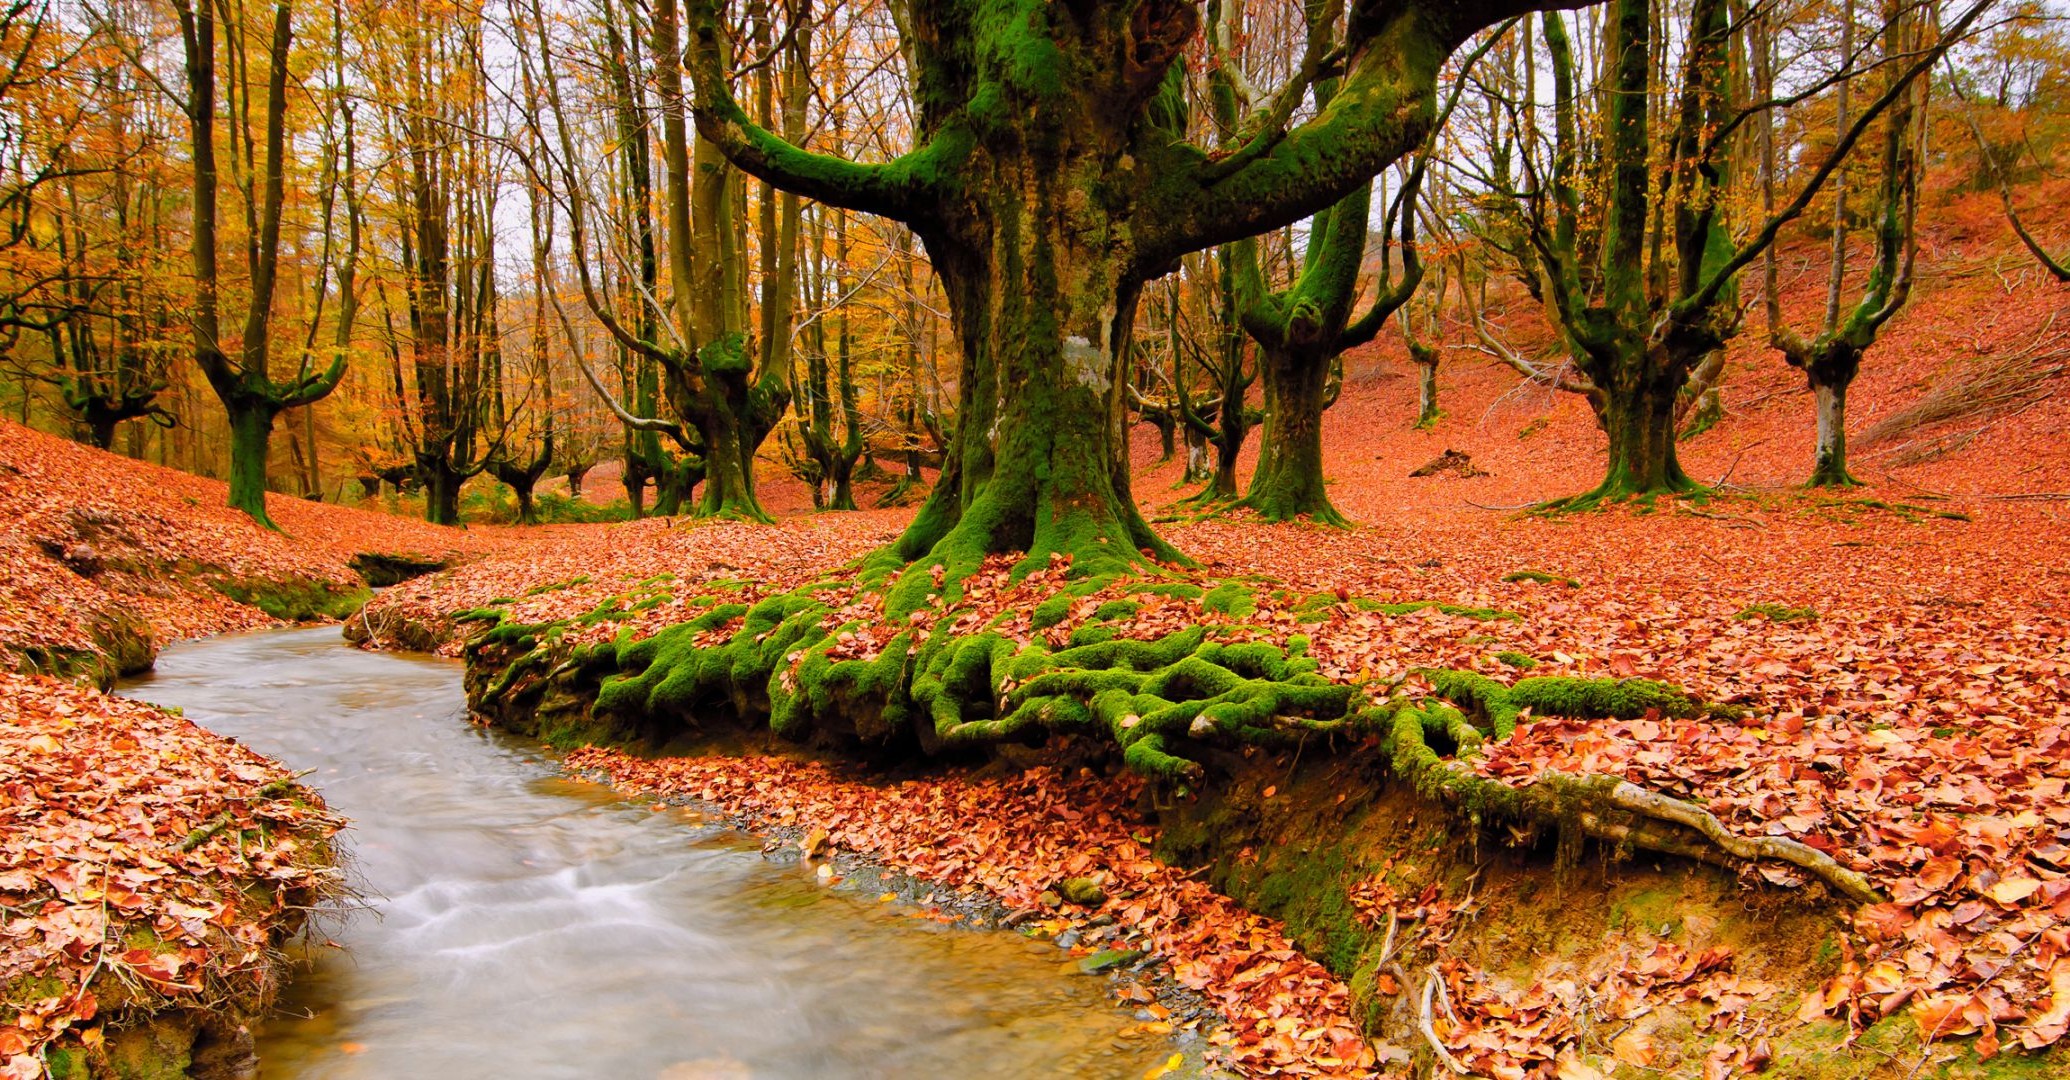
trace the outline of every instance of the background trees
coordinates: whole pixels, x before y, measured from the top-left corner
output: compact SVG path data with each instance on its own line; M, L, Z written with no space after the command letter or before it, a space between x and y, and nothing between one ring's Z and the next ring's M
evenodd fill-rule
M1862 351L1907 298L1912 225L1928 182L2000 190L2016 215L2057 152L2066 52L2043 4L1932 8L1919 0L1456 5L1278 0L1026 5L996 19L964 3L628 0L521 0L494 6L55 0L0 9L0 396L11 415L171 464L236 477L241 505L270 483L295 494L420 499L433 521L539 509L538 492L627 493L625 511L769 516L757 480L779 461L831 510L858 504L857 484L898 482L895 501L929 497L897 553L963 567L987 551L1062 553L1103 565L1170 553L1136 511L1123 453L1131 423L1153 422L1210 509L1338 521L1324 488L1323 407L1337 395L1347 350L1400 352L1424 386L1415 423L1436 422L1442 356L1473 344L1535 381L1586 395L1614 451L1595 499L1685 489L1676 437L1720 417L1726 352L1750 305L1823 402L1805 434L1820 482L1845 481L1845 391ZM1834 292L1821 312L1768 304L1772 244L1816 236Z

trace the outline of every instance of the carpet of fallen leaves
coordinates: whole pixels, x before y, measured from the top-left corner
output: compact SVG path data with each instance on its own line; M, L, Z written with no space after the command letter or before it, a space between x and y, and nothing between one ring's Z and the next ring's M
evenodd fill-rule
M1853 912L1856 935L1839 973L1804 996L1795 1013L1864 1023L1905 1012L1927 1040L1974 1033L1977 1052L2056 1044L2070 1019L2070 503L2070 395L2063 386L2015 408L1962 415L1855 447L1864 489L1821 495L1793 489L1811 461L1810 400L1801 380L1746 334L1729 350L1723 421L1683 446L1684 464L1720 491L1714 500L1545 519L1500 510L1589 488L1601 473L1602 442L1584 406L1460 349L1440 374L1443 420L1415 430L1413 373L1391 342L1348 358L1344 396L1325 418L1332 499L1361 525L1350 531L1191 517L1148 428L1136 431L1134 491L1175 543L1217 577L1259 576L1295 591L1499 610L1515 618L1364 611L1349 603L1299 612L1261 579L1258 611L1235 620L1152 596L1121 632L1144 637L1200 622L1242 623L1268 639L1302 631L1332 678L1415 682L1416 667L1662 678L1744 711L1737 720L1536 721L1478 763L1482 775L1521 786L1545 769L1610 774L1705 807L1738 832L1793 837L1866 874L1888 899ZM741 582L748 597L812 581L895 535L911 511L791 516L773 526L660 521L463 535L280 499L274 510L291 540L275 540L219 509L221 486L148 467L112 470L86 450L0 425L0 640L74 641L80 613L114 601L37 542L72 528L74 507L121 516L138 541L166 545L166 559L232 556L263 566L334 569L354 550L481 552L459 569L388 590L359 624L369 638L457 648L451 614L502 599L528 623L618 608L584 635L646 634L679 619L702 584ZM1145 826L1124 813L1130 783L1036 772L1010 782L941 780L872 789L810 765L770 758L643 762L594 754L576 759L635 783L828 830L833 839L925 875L1025 902L1069 865L1096 869L1179 974L1230 1011L1233 1060L1250 1071L1333 1072L1353 1060L1342 984L1290 950L1280 929L1145 857ZM1920 290L1871 354L1849 398L1859 431L2000 358L2032 348L2038 370L2070 350L2070 293L2013 259L1985 199L1937 209L1922 245ZM1730 1012L1761 991L1736 983L1729 956L1648 952L1600 981L1517 984L1443 957L1436 975L1396 989L1442 991L1435 1032L1461 1062L1496 1077L1551 1073L1574 1037L1560 1018L1637 994L1680 994ZM177 595L137 600L164 634L228 629L252 617ZM1024 609L1057 584L1047 572L1015 585L995 566L972 584L988 610ZM1816 246L1784 253L1801 304L1817 302ZM1408 476L1448 448L1470 453L1480 475ZM1374 903L1428 924L1453 900L1433 895ZM1759 1065L1763 1047L1724 1043L1719 1072ZM1794 887L1783 867L1759 867L1748 888ZM771 506L799 506L795 484L770 477ZM1066 632L1102 599L1089 597L1055 635ZM1529 344L1529 318L1498 313ZM882 641L867 631L849 646L863 656Z
M283 531L271 533L224 505L225 484L101 452L0 420L0 667L10 667L29 650L95 650L94 619L112 612L129 614L150 628L158 645L187 637L267 626L275 621L256 608L233 601L206 584L210 579L359 583L347 564L355 553L374 552L438 559L487 549L506 533L498 529L443 529L412 520L274 495L268 508Z
M1789 488L1809 462L1809 403L1800 380L1749 342L1732 354L1727 419L1684 451L1693 473L1725 485L1713 501L1547 519L1488 509L1579 491L1594 482L1602 446L1579 401L1516 392L1514 375L1489 364L1451 362L1442 379L1447 417L1432 431L1412 429L1414 382L1392 347L1352 358L1345 396L1326 418L1333 500L1362 524L1350 532L1208 518L1169 504L1160 528L1212 576L1257 576L1292 588L1282 599L1261 579L1258 611L1235 619L1152 595L1119 633L1148 638L1193 623L1243 624L1268 638L1302 631L1332 678L1414 681L1418 666L1464 667L1507 680L1528 673L1660 678L1746 711L1740 720L1542 721L1488 754L1481 773L1520 786L1542 769L1612 774L1706 807L1739 832L1796 838L1865 873L1890 900L1858 911L1854 954L1837 977L1805 998L1801 1012L1863 1023L1908 1009L1927 1039L1978 1033L1977 1050L2054 1044L2070 1022L2070 738L2070 502L2026 496L2070 489L2070 411L2050 396L2015 418L1976 417L1949 455L1887 468L1873 446L1860 455L1867 489L1820 495ZM627 611L582 631L595 639L667 626L703 582L747 580L749 597L807 582L892 537L906 516L899 512L790 517L775 526L647 524L569 531L391 591L372 608L371 624L420 622L452 651L450 612L506 598L519 622L569 618L615 603ZM1869 359L1852 398L1858 427L1892 413L1971 365L2028 342L2070 311L2070 294L2033 276L1991 272L1996 249L1957 233L1930 241L1931 286ZM1549 1067L1571 1036L1543 1018L1604 987L1506 986L1453 966L1445 970L1447 1042L1491 1076ZM1431 608L1399 616L1338 606L1295 613L1299 594L1334 591L1393 603L1432 602L1513 613L1516 618L1476 618ZM985 612L1030 608L1057 584L1046 571L1015 585L996 564L969 584ZM1177 464L1158 462L1153 432L1136 431L1136 494L1155 512L1179 498ZM792 765L683 762L665 768L765 779L772 806L782 801ZM1450 447L1468 451L1488 475L1409 478L1409 470ZM1736 995L1726 963L1691 977L1689 994ZM1041 635L1058 641L1104 600L1133 595L1124 581ZM1771 865L1749 879L1749 887L1794 887L1795 874ZM844 655L870 656L893 628L843 644ZM1759 1063L1755 1047L1719 1068ZM990 852L971 852L973 864L1006 865ZM1327 1012L1296 1028L1330 1031ZM954 813L956 830L987 816Z
M329 840L341 824L312 792L290 784L282 765L158 708L41 676L0 675L0 1015L0 1077L21 1080L43 1076L42 1053L51 1045L98 1046L106 1020L172 1006L214 1007L230 1001L248 1010L270 998L278 974L270 956L281 934L300 925L306 907L336 885Z
M782 826L824 832L827 842L951 889L980 889L1010 908L1037 914L1050 932L1091 929L1103 914L1128 935L1115 946L1139 948L1170 961L1178 983L1199 993L1236 1022L1209 1035L1234 1067L1253 1075L1345 1075L1371 1072L1376 1058L1349 1011L1344 983L1295 949L1275 922L1249 913L1182 870L1150 857L1150 836L1156 826L1136 812L1139 783L1132 778L1106 779L1038 767L1006 780L924 779L885 785L844 779L823 764L769 756L649 759L588 747L566 757L567 768L599 773L623 788L719 805L754 827ZM1092 908L1062 902L1052 914L1040 897L1063 879L1095 879L1108 899Z

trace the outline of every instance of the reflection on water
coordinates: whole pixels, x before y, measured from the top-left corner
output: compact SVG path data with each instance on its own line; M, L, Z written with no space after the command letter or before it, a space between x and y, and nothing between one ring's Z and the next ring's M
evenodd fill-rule
M764 861L753 840L686 811L653 812L593 786L558 778L531 744L466 725L457 664L354 651L330 628L226 637L174 646L123 692L168 706L292 765L355 823L347 843L357 884L371 901L329 934L343 949L318 946L259 1040L267 1078L659 1078L677 1080L788 1077L1140 1077L1172 1051L1168 1043L1125 1037L1132 1020L1109 1005L1095 981L1059 975L1057 950L1007 935L948 930L813 883L810 871Z

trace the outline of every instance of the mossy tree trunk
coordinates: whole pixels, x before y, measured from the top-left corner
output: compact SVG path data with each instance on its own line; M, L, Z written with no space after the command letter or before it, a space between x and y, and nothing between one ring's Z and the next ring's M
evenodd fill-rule
M242 510L261 523L271 524L265 505L267 486L267 464L275 415L263 401L249 404L233 403L228 407L230 435L229 505Z
M1264 359L1242 332L1233 270L1239 249L1255 251L1255 241L1249 239L1220 247L1214 259L1217 305L1209 320L1215 331L1212 347L1196 352L1214 395L1198 405L1192 399L1176 326L1173 331L1175 409L1181 422L1199 438L1204 461L1211 455L1211 466L1201 469L1203 486L1189 501L1214 508L1238 498L1237 472L1242 451L1250 433L1262 416L1248 403L1250 389L1260 378ZM1170 304L1176 312L1179 301L1175 286Z
M1382 262L1377 296L1363 316L1355 313L1369 235L1372 181L1356 185L1342 200L1312 217L1302 265L1294 280L1277 292L1267 287L1255 240L1224 245L1237 323L1261 348L1259 367L1265 398L1264 428L1258 465L1241 505L1276 523L1302 517L1339 527L1350 524L1329 501L1323 471L1321 433L1323 413L1336 398L1331 376L1343 353L1373 340L1384 323L1413 296L1424 274L1415 246L1416 204L1427 163L1427 152L1410 167L1382 228ZM1227 65L1238 44L1233 4L1211 3L1218 54L1225 58L1211 82L1212 102L1223 130L1239 130L1237 78ZM1326 54L1335 44L1335 27L1316 20L1318 8L1308 7L1307 55ZM1394 280L1391 249L1384 244L1397 219L1401 221L1402 274ZM1316 109L1327 111L1339 87L1335 79L1321 79L1312 90ZM1440 127L1460 97L1456 87L1432 127ZM1466 64L1471 64L1494 43L1491 38Z
M459 511L459 498L466 476L443 460L435 459L429 462L420 461L420 474L423 478L426 501L426 521L432 524L457 525L461 523Z
M1411 361L1418 371L1418 416L1415 426L1420 429L1433 428L1442 416L1439 398L1438 374L1442 354L1437 347L1412 340L1408 345Z
M1676 450L1676 400L1686 368L1671 363L1658 366L1640 360L1619 365L1631 378L1623 385L1615 385L1606 393L1601 420L1608 439L1605 479L1588 497L1611 500L1629 497L1694 491L1698 486L1680 466Z
M1814 376L1813 387L1816 403L1816 457L1810 487L1845 487L1858 486L1859 482L1849 471L1847 463L1845 400L1851 376L1820 381Z
M1146 526L1130 497L1123 426L1125 353L1142 283L1170 271L1181 255L1297 221L1335 202L1422 141L1433 120L1436 78L1446 55L1472 33L1508 15L1546 5L1519 0L1445 4L1361 0L1350 6L1340 88L1327 109L1295 126L1267 131L1217 160L1185 140L1183 73L1177 65L1199 27L1199 9L1185 0L1092 3L1087 0L950 0L908 6L900 28L918 107L918 147L891 162L865 165L807 151L754 123L729 92L725 33L712 0L691 0L690 16L698 127L735 165L773 184L828 203L904 220L922 237L948 295L963 354L959 420L940 483L893 552L900 559L939 563L959 578L991 552L1027 552L1024 568L1067 554L1083 572L1121 569L1151 555L1176 555Z
M1318 364L1292 350L1262 348L1260 366L1265 391L1265 421L1258 462L1242 504L1269 521L1286 521L1305 516L1320 523L1342 526L1350 524L1332 505L1326 491L1322 452L1322 419L1329 393L1329 363Z

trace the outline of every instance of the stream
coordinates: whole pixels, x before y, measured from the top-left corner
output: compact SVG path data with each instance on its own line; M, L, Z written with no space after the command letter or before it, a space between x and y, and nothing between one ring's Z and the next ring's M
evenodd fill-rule
M558 773L539 745L466 723L459 663L354 650L331 628L266 632L175 644L122 693L167 706L300 770L353 825L344 838L350 877L366 904L323 923L273 1019L258 1034L264 1078L649 1078L681 1080L794 1077L1142 1077L1174 1052L1166 1037L1129 1037L1136 1020L1113 1005L1099 980L1062 974L1059 949L1012 935L945 928L885 902L818 885L810 869L764 859L757 839L692 810L659 811Z

